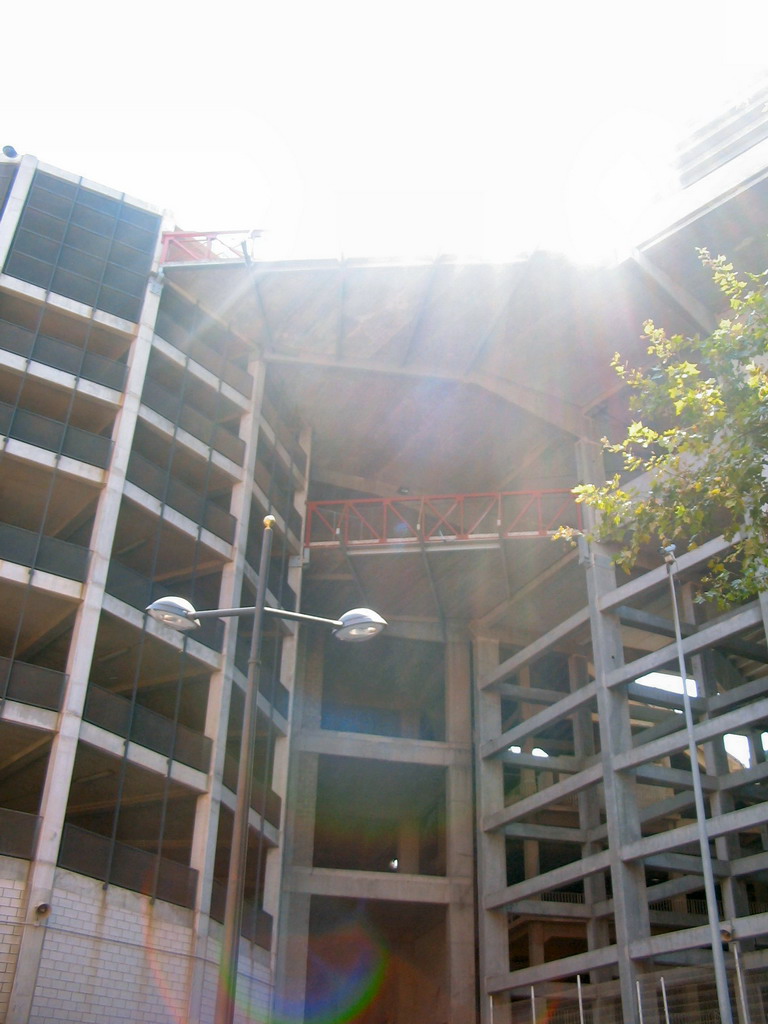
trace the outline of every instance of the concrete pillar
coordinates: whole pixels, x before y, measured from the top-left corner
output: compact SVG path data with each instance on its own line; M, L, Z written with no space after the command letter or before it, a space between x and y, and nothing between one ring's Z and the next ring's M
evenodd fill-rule
M538 840L524 838L522 842L524 879L535 878L540 872L540 846ZM532 966L544 962L543 948L544 934L543 927L532 921L527 927L528 949L529 962ZM520 768L520 797L524 798L532 795L545 786L540 776L540 772L531 768ZM530 688L532 684L530 666L525 664L517 674L517 682L521 687ZM526 721L539 710L538 706L521 700L520 705L520 721ZM522 751L530 755L538 745L535 737L526 736L522 744Z
M592 758L596 752L591 707L579 708L573 717L574 755L580 759ZM597 785L579 793L577 798L580 829L587 833L600 827L600 794ZM592 917L587 920L587 946L589 950L604 948L610 944L608 919ZM569 685L571 691L575 692L588 684L590 679L587 659L580 655L571 655L568 661ZM588 875L584 880L584 904L590 908L607 897L607 889L604 874ZM614 1008L599 998L593 1005L593 1019L596 1024L612 1024ZM603 968L590 972L590 983L595 985L610 980L610 970ZM596 842L585 842L581 848L582 856L586 858L598 852L600 848Z
M275 982L273 1020L299 1022L304 1020L309 942L311 896L305 893L287 892L282 900L277 963L278 967Z
M446 782L446 850L447 872L451 885L451 897L447 917L447 966L449 986L449 1024L463 1024L475 1018L475 952L474 857L473 839L474 823L471 759L472 730L471 713L471 670L469 641L464 635L449 633L445 656L446 739L457 750L447 769Z
M104 487L99 499L91 539L91 554L88 577L83 586L83 599L76 616L66 669L67 681L58 728L53 738L41 803L39 837L35 860L30 865L26 897L25 922L29 925L40 925L34 908L41 904L53 902L53 887L58 854L64 826L70 782L78 746L82 714L87 693L93 650L98 629L106 581L125 478L152 341L152 331L160 295L147 288L138 330L130 350L128 375L122 402L113 431L113 452ZM30 1015L45 933L45 926L23 928L6 1024L26 1024ZM34 586L34 571L30 571L30 584Z
M629 954L631 943L637 938L651 935L642 864L624 862L621 848L642 837L634 778L614 770L615 757L633 748L628 703L623 687L609 689L605 684L606 676L624 662L619 622L615 614L600 611L600 599L615 589L615 573L609 552L599 544L590 544L584 558L591 629L593 658L597 687L597 708L603 771L603 786L610 857L620 988L625 1024L640 1024L636 985L639 971ZM598 482L604 478L601 445L583 440L577 444L578 479ZM585 512L587 530L593 528L588 507Z
M507 914L505 910L487 911L482 908L486 895L507 887L505 837L503 832L483 832L483 818L504 807L503 764L499 758L483 759L477 756L476 775L478 814L478 864L479 924L480 1009L482 1024L510 1024L511 1018L508 999L504 996L489 998L487 983L488 977L509 972L509 946ZM498 737L502 731L501 699L498 692L476 688L476 750L485 742ZM497 640L478 638L474 641L475 679L480 680L499 664L499 646Z
M420 823L418 818L409 817L401 820L398 825L397 848L398 872L410 874L418 874L420 857Z
M210 790L197 801L196 808L190 866L198 871L198 884L195 905L194 943L195 947L188 1005L189 1024L199 1024L204 1005L203 990L207 977L206 962L209 949L210 909L220 813L225 758L233 680L232 671L237 640L237 619L226 619L225 624L225 639L222 651L222 669L212 675L209 686L205 732L213 741L213 757ZM245 440L245 453L242 477L233 489L230 510L237 523L232 560L224 567L219 597L219 608L239 606L245 568L245 557L251 521L252 486L259 429L259 415L264 389L265 367L261 361L249 367L254 382L249 413L242 419L240 432Z
M467 899L458 902L454 897L448 908L447 921L447 965L449 984L449 993L448 1020L449 1024L469 1024L476 1020L476 993L474 964L476 951L475 936L475 917L474 902L471 896L471 888L467 888Z
M14 238L32 180L37 169L38 161L36 157L24 155L19 163L11 190L7 198L0 222L0 267L4 267Z

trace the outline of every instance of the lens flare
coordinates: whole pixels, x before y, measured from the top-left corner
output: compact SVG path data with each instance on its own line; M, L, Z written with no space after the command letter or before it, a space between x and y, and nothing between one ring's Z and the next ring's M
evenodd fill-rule
M308 963L306 999L296 1006L284 1005L274 1019L275 1024L350 1024L358 1019L373 1002L380 991L388 969L389 957L385 948L363 921L355 920L339 924L312 938Z

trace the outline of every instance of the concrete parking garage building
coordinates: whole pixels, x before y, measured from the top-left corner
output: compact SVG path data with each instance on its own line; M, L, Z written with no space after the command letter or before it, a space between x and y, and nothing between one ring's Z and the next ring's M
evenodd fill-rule
M269 618L263 645L237 1020L377 1024L504 1024L531 1020L654 1021L719 1019L681 696L641 681L651 672L675 671L676 657L665 567L651 556L630 578L616 579L606 551L552 541L557 525L581 523L569 489L604 472L599 438L627 421L626 399L609 366L614 351L640 361L644 319L684 333L709 332L721 312L718 295L697 261L696 246L728 254L746 271L764 270L768 253L768 155L757 108L743 108L716 139L705 132L686 153L685 182L650 239L610 267L583 267L541 252L508 263L264 262L251 238L183 233L149 205L26 156L0 164L0 1015L8 1022L211 1022L217 977L248 657L248 620L222 619L183 637L145 615L152 600L175 594L204 609L254 605L264 515L277 520L267 589L271 606L332 617L353 606L374 607L390 624L371 644L346 648L322 628ZM693 710L734 1020L763 1021L768 998L768 659L765 598L724 613L690 599L704 558L722 542L679 556L685 649L697 687ZM748 766L727 753L725 735L746 738Z

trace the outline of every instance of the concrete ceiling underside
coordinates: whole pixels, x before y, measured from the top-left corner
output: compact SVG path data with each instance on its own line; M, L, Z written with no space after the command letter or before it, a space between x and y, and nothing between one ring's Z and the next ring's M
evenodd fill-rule
M626 397L609 363L615 351L636 364L647 358L642 324L649 319L675 333L694 334L706 329L722 311L695 248L736 252L743 269L759 272L757 240L768 232L767 184L758 182L719 205L702 209L616 267L582 267L546 252L505 264L460 264L443 259L419 265L367 261L269 264L228 263L166 267L170 282L230 325L268 361L268 383L281 393L300 421L312 428L310 499L456 494L571 487L578 482L574 449L576 439L619 435L628 414ZM370 550L312 549L303 587L303 608L319 611L369 603L388 617L428 621L444 632L449 620L481 622L509 643L526 643L584 604L583 574L572 551L546 538L508 540L462 550L414 549L384 558Z

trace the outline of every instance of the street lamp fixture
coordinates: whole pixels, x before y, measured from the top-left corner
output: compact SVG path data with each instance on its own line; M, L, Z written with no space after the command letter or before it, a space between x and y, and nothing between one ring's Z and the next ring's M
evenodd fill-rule
M262 610L264 614L291 620L324 624L333 628L333 635L341 641L350 642L366 641L381 632L386 625L386 621L372 609L356 608L345 613L337 620L265 606ZM177 597L167 597L156 600L146 608L147 613L155 620L181 632L190 632L201 627L201 619L243 616L255 616L256 610L255 606L227 609L197 610L185 599Z
M221 960L215 1010L215 1024L232 1024L234 1016L238 960L248 842L248 828L257 725L257 694L259 686L262 625L264 615L310 623L318 623L331 628L336 639L347 642L362 642L370 639L385 629L386 621L371 609L357 608L346 612L338 619L330 619L266 606L267 579L275 519L271 515L265 517L257 587L256 604L252 607L217 609L198 611L184 598L167 597L156 600L145 611L155 620L181 632L189 632L201 627L201 619L250 616L253 620L245 697L235 811L225 905Z

